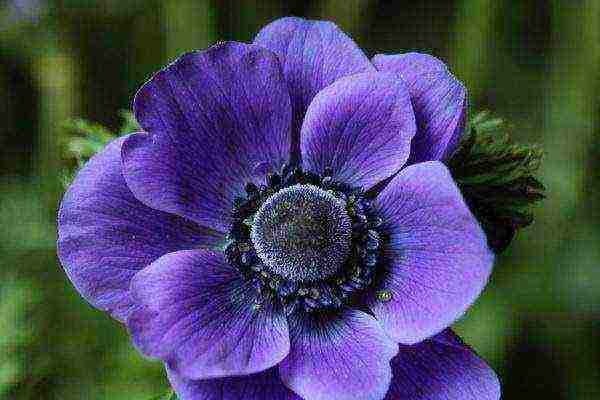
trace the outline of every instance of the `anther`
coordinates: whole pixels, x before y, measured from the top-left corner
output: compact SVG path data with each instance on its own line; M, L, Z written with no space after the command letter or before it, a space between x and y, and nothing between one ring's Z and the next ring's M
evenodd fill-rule
M379 234L373 230L369 230L367 234L366 247L369 250L374 250L378 248L379 246Z
M248 182L245 186L245 190L248 195L253 196L257 194L258 194L259 191L257 185L251 182Z
M331 185L333 180L331 176L325 176L322 180L321 182L323 186L328 187Z
M276 173L269 173L267 176L267 182L269 186L273 187L278 186L281 182L281 176Z

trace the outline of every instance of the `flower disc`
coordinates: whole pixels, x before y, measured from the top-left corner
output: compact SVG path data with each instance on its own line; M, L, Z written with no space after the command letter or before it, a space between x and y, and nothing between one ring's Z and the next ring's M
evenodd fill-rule
M346 203L332 194L315 186L298 184L284 189L271 196L260 208L255 216L251 237L258 255L271 271L290 280L312 282L334 275L346 261L350 251L351 221L346 211Z

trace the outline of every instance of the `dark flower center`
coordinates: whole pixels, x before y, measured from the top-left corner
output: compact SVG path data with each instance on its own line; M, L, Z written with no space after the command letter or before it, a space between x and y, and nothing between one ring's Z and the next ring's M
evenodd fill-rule
M351 304L358 300L365 289L372 286L379 271L381 230L381 221L371 206L371 199L360 189L335 181L330 170L326 169L322 175L286 166L280 172L267 174L266 185L258 186L252 182L246 183L245 194L235 199L232 214L233 222L224 251L227 260L247 278L265 298L280 303L288 314L298 310L309 312L321 309L338 309L345 304Z
M313 282L334 275L346 261L350 251L351 221L346 211L346 202L328 192L313 185L294 185L280 191L265 201L255 216L251 236L255 248L258 255L271 272L293 281L302 281Z

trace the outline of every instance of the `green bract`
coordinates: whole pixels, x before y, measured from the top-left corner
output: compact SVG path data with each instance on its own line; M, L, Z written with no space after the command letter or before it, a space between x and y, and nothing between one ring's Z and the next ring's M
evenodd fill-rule
M535 176L540 164L543 152L537 145L513 144L509 134L509 126L504 120L490 116L489 111L476 114L456 151L447 163L471 210L478 219L486 233L490 247L497 253L504 251L512 240L517 230L533 223L533 205L544 198L545 187Z

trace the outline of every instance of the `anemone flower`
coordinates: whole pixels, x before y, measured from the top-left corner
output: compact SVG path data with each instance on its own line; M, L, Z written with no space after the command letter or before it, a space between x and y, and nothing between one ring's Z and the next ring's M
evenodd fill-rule
M491 400L500 398L497 376L448 328L483 291L494 261L483 232L442 161L452 153L464 128L467 92L438 59L420 54L368 57L332 23L283 18L263 28L253 44L229 42L184 55L152 77L135 96L133 111L143 131L113 141L84 167L64 197L59 214L59 256L72 283L91 304L125 323L140 353L164 361L170 381L182 400L261 400L432 399Z

